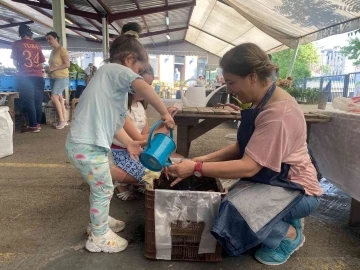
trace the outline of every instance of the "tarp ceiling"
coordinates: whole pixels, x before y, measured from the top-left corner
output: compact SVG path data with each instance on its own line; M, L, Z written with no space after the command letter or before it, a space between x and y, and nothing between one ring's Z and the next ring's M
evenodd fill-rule
M135 21L141 24L145 30L146 37L140 38L141 42L155 50L157 46L162 45L168 41L166 34L170 37L170 42L180 42L185 40L201 48L218 56L222 56L225 52L237 45L246 42L254 42L269 53L296 46L298 40L303 44L329 36L354 30L360 28L360 0L210 0L196 0L196 4L191 0L124 0L120 1L108 0L65 0L66 8L89 13L88 14L101 17L101 9L109 16L116 16L116 20L110 24L110 34L117 35L120 31L123 24L130 21ZM36 1L20 0L0 0L0 24L14 23L29 19L34 21L31 27L41 36L51 29L52 21L51 1L47 0ZM79 36L88 42L94 38L101 43L101 25L99 20L84 18L79 15L66 15L67 34ZM11 28L5 28L0 31L0 46L9 45L18 38L16 26ZM116 12L132 12L132 16L122 17ZM168 15L171 24L167 25L165 19ZM101 50L101 44L96 44L97 48ZM176 4L179 8L170 8ZM36 8L30 4L36 3ZM145 12L150 9L155 11Z
M295 48L298 38L301 45L330 36L347 32L360 28L360 1L344 0L230 0L221 1L211 0L198 0L190 21L190 28L186 36L186 40L219 56L238 44L246 42L252 42L256 43L269 53L289 47Z

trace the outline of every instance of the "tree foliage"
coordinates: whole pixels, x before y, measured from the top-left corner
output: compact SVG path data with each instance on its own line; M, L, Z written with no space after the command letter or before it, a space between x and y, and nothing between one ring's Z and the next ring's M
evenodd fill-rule
M353 38L349 39L348 45L341 48L341 53L351 60L354 60L354 65L359 65L360 63L360 41L358 37Z
M295 62L292 74L295 78L302 78L311 76L311 65L319 62L319 55L317 50L315 46L311 43L305 45L301 45L299 48L298 54ZM272 61L279 66L279 76L285 79L288 74L292 58L294 51L294 49L283 50L272 55Z
M330 65L322 65L321 67L320 65L320 70L322 74L326 76L327 75L331 75L332 69Z

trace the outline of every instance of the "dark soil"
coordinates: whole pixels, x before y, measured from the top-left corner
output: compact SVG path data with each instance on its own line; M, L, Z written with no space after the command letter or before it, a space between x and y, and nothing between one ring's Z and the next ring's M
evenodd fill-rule
M171 182L175 181L175 177L169 176L169 181L166 177L162 172L159 179L155 179L154 182L154 189L158 189L179 190L202 191L208 191L219 192L219 189L216 182L215 178L205 177L199 178L195 176L193 176L186 178L176 185L172 187L170 187Z

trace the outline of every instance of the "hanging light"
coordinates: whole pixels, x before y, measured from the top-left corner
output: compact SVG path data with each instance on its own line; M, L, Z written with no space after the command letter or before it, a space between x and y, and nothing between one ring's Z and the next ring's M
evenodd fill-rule
M166 37L169 41L170 40L170 36L167 34L166 33Z
M169 18L170 17L166 16L166 25L169 25Z
M97 40L97 38L91 34L89 34L90 37Z
M65 17L65 21L71 25L73 25L73 22L72 22L66 18Z

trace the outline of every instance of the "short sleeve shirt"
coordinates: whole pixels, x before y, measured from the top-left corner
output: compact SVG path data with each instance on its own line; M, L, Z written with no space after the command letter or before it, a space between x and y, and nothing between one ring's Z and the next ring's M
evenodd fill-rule
M306 140L307 133L306 130L306 124L303 112L295 100L292 99L279 101L266 105L263 110L256 119L255 124L255 130L245 150L248 155L259 164L276 172L280 172L281 163L285 163L290 165L290 170L288 179L299 184L304 188L307 195L319 196L323 193L318 181L316 170L312 163L308 152Z
M49 61L50 66L60 66L64 64L63 58L64 56L68 56L68 51L63 47L61 47L57 50L53 50L51 53ZM57 78L65 78L69 77L69 72L68 68L64 68L66 69L57 70L50 73L50 77L54 79Z
M12 44L12 49L11 58L17 62L17 68L20 76L26 76L43 77L42 70L40 64L45 62L45 58L42 52L41 46L33 40L29 39L24 39L16 41Z
M133 81L141 77L130 69L119 64L112 63L101 66L87 86L80 98L75 111L74 120L72 124L68 138L71 142L95 145L109 149L116 131L123 127L126 117L127 111L128 93L132 92L131 87Z

